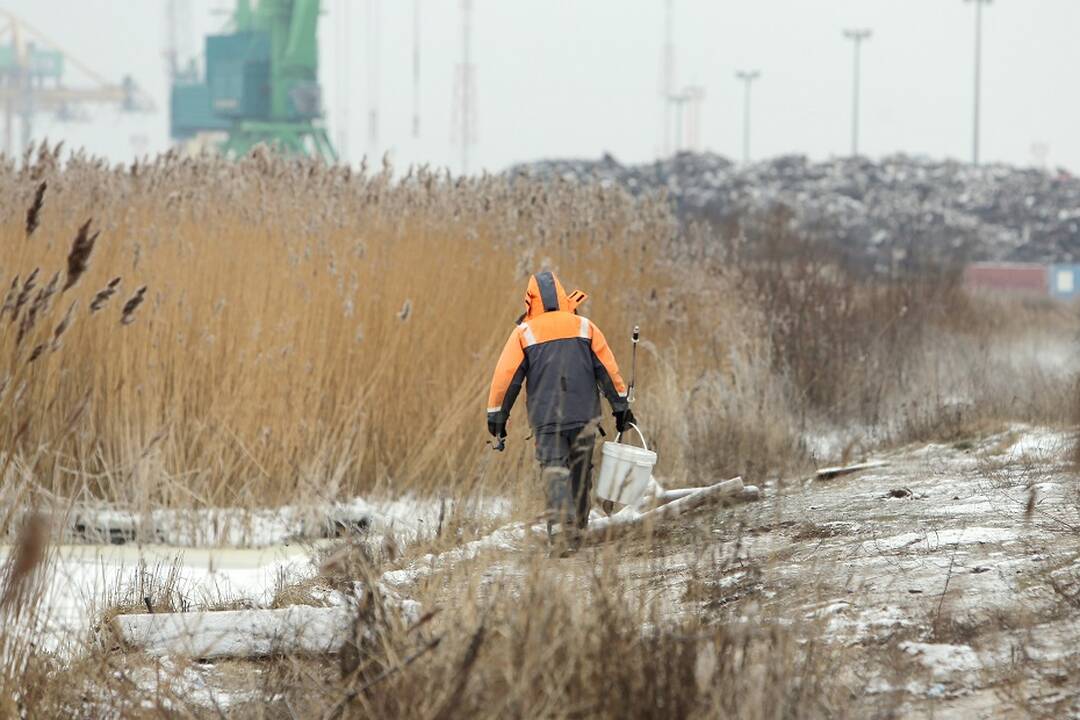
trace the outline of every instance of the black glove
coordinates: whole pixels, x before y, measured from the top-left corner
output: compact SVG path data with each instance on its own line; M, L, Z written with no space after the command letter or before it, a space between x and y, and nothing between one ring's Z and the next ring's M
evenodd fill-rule
M500 438L506 437L506 421L488 420L488 431L493 437Z
M622 433L632 424L636 424L636 419L633 414L631 409L628 408L624 411L617 411L613 413L616 425L616 429L618 433Z

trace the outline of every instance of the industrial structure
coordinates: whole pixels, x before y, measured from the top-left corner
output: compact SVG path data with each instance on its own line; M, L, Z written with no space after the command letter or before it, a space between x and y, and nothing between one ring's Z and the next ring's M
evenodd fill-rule
M17 150L27 148L32 141L35 118L40 114L49 113L63 120L72 121L87 118L84 106L90 104L111 105L128 112L153 111L153 101L140 90L129 75L119 83L110 82L64 51L38 31L9 12L0 11L0 103L4 118L4 152L11 157ZM76 68L89 84L80 87L67 84L65 78L68 67ZM20 124L17 146L15 139L15 122Z
M317 28L320 12L320 0L261 0L254 7L251 0L238 0L231 21L231 32L208 36L205 41L205 76L200 78L194 66L174 72L171 94L171 133L174 140L187 141L207 135L220 138L219 148L226 154L244 155L261 142L287 153L317 156L333 163L338 157L325 128L322 92L318 80L318 51Z
M852 41L854 47L852 120L851 125L851 156L856 158L859 154L860 113L861 79L861 58L862 44L871 38L874 33L869 29L846 29L843 34L845 38Z
M468 174L470 166L470 152L477 139L476 84L476 67L472 59L473 4L471 0L460 0L461 24L461 59L456 68L452 117L452 137L459 145L461 155L460 168L463 175Z
M964 271L964 285L971 290L998 293L1014 293L1032 296L1047 296L1062 300L1072 301L1080 298L1080 265L1073 263L1046 264L1032 263L985 262L969 264Z
M705 96L705 87L698 85L688 85L680 92L676 91L676 49L674 39L674 11L673 0L665 0L665 15L663 48L660 71L661 119L663 131L661 154L665 157L685 150L696 151L700 149L701 121L701 110Z
M751 120L751 94L753 83L761 78L761 72L757 70L740 70L736 72L736 78L744 85L743 108L743 156L742 161L744 166L748 166L750 162Z

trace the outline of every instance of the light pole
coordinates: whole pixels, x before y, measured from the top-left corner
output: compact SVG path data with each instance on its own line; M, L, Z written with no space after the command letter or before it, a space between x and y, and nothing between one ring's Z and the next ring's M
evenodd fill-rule
M965 2L974 2L976 11L975 16L975 61L974 94L973 139L973 164L978 166L980 158L981 85L982 43L982 11L984 5L989 5L992 0L965 0Z
M675 94L669 96L668 103L675 108L674 145L674 154L676 155L682 151L683 145L683 130L684 126L683 113L685 105L691 102L692 98L691 94L685 93Z
M852 110L852 148L851 153L853 157L858 156L859 140L861 61L861 47L863 42L872 36L872 31L868 29L849 29L844 31L844 36L848 39L853 41L854 49L853 105Z
M743 164L748 165L750 161L751 114L751 91L753 82L760 78L761 74L760 71L755 70L753 71L737 71L736 78L744 83L744 94L743 109L744 113L743 124Z

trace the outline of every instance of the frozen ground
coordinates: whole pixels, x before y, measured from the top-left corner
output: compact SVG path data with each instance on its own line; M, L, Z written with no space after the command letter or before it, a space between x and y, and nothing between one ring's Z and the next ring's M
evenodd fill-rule
M168 582L183 601L193 607L215 606L241 599L255 603L268 603L281 585L302 580L316 572L310 560L310 548L298 546L250 550L228 550L186 549L166 546L64 545L55 548L44 603L45 636L50 650L76 650L88 640L88 632L96 614L120 601L139 603L145 595L157 595L156 591ZM0 562L6 559L11 547L3 546L0 550Z
M183 547L220 547L255 548L315 541L359 533L392 536L401 544L407 545L435 534L441 522L458 512L472 519L499 519L509 514L510 503L505 497L474 497L464 503L406 495L398 498L354 498L350 501L308 506L287 506L255 510L224 508L185 510L157 509L140 512L81 505L71 510L64 530L70 540L88 543L145 543Z
M726 508L713 507L673 520L656 541L620 544L617 571L671 617L694 615L711 622L774 622L824 644L844 658L843 670L858 714L938 718L1080 716L1080 484L1067 458L1072 436L1052 430L1016 426L989 437L904 448L870 458L888 464L828 480L788 480L767 485L762 502ZM183 550L181 587L196 605L244 597L256 604L267 602L286 578L296 580L313 573L308 548L279 546L260 550ZM171 567L176 548L64 546L50 596L58 632L85 627L85 609L141 561L160 575ZM515 592L535 565L540 547L509 525L479 552L446 554L434 574L409 572L422 557L408 552L384 578L402 595L433 603L447 588L442 571L460 567L489 592ZM547 561L543 568L587 589L592 569L610 546L590 546L571 559ZM197 685L208 693L229 692L228 684L218 684L213 665L199 665Z
M441 518L447 519L454 510L452 503L406 496L394 499L355 499L346 503L317 507L288 507L265 511L212 510L185 512L158 510L144 514L91 508L74 510L65 526L66 544L55 546L46 593L44 622L49 649L78 649L99 612L118 603L140 603L143 595L156 595L166 583L185 606L192 609L236 605L265 606L281 588L301 582L318 572L313 557L335 537L360 537L379 543L391 536L398 551L435 535ZM485 498L456 509L479 523L498 522L509 514L509 501L503 498ZM12 545L0 544L0 564L7 559Z
M892 707L902 717L1080 716L1080 565L1080 485L1066 458L1071 436L1050 430L1015 427L989 438L905 448L875 457L889 465L830 480L791 481L767 488L764 502L686 516L660 541L622 554L618 571L672 614L696 613L716 622L756 620L781 623L851 655L848 679L859 705L870 714ZM530 553L518 549L477 559L491 591L506 592L523 578ZM550 571L577 576L582 585L603 548L594 548L552 566Z

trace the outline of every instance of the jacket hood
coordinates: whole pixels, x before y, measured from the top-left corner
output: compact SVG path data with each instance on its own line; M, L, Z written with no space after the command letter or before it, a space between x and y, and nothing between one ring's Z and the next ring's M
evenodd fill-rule
M577 308L588 296L580 291L576 290L568 295L558 279L552 272L546 271L531 276L525 293L526 312L522 319L527 320L532 319L546 312L554 311L575 312Z

